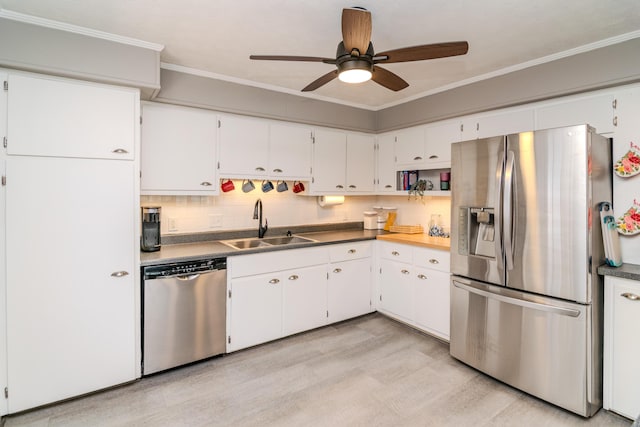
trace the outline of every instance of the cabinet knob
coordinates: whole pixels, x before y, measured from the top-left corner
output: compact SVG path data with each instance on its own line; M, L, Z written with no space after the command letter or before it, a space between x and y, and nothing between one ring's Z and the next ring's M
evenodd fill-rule
M351 254L355 254L357 252L356 249L351 249L347 251L349 252L347 253Z
M127 154L130 153L126 150L121 148L117 148L112 151L112 153L119 154Z
M256 166L255 171L261 172L265 172L265 168L261 167L257 167Z
M432 155L428 158L431 159L436 159L439 157L436 155Z
M417 161L419 161L423 159L421 158L423 157L417 156L412 160Z
M434 264L439 264L439 261L436 259L429 259L429 263Z
M336 188L341 189L345 188L343 187L345 186L338 184L340 185L336 185Z
M277 173L281 173L284 171L281 169L277 168L272 170L274 171L272 172Z
M343 270L340 268L336 268L332 271L335 273L339 273Z
M296 280L300 277L297 275L292 275L287 279L292 280Z
M116 278L124 277L130 274L126 271L117 271L112 273L111 272L111 277L118 277Z
M640 296L632 293L627 293L629 292L621 294L621 296L633 301L635 301L640 300Z
M212 183L207 181L203 181L205 182L201 182L200 185L203 186L212 186Z
M428 277L422 274L419 274L417 277L422 280L426 280L427 278Z
M280 280L276 278L272 279L268 282L271 284L276 284L280 282Z
M390 253L394 256L399 256L400 254L399 252L395 251L394 251Z
M403 269L402 268L401 273L406 275L411 273L407 270L405 269Z

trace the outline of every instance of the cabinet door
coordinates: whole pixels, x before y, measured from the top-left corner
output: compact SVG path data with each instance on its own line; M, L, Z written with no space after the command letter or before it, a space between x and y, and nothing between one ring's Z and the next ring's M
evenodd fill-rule
M282 273L282 285L283 289L282 300L282 312L283 332L284 336L308 330L322 326L327 323L327 286L326 265L290 270Z
M330 323L338 322L347 319L365 314L372 311L371 296L371 262L370 258L364 258L362 259L334 263L330 265L328 294L328 315Z
M394 155L394 143L395 139L392 134L378 135L377 151L376 186L376 192L392 192L396 191L397 182L396 181L396 173Z
M260 275L239 278L231 280L230 317L230 327L228 327L230 339L227 350L233 351L273 340L282 337L282 286L283 276L277 272Z
M638 328L640 324L640 299L633 299L640 297L640 284L636 281L618 278L606 277L606 291L605 302L606 306L605 323L605 378L605 395L605 399L610 401L610 409L632 419L636 419L640 414L640 402L638 398L640 394L640 371L638 367L638 356L640 352L640 341L638 337Z
M136 134L136 122L139 118L139 93L135 90L46 77L9 74L8 106L8 154L69 157L119 159L133 159Z
M600 95L581 97L567 101L556 103L550 105L542 106L536 110L536 130L559 127L583 124L588 124L595 128L597 133L603 134L615 131L614 121L613 94Z
M334 131L323 129L317 129L314 134L315 140L313 151L313 179L311 185L311 192L317 194L345 193L346 165L346 134L342 132Z
M217 118L216 114L208 111L169 105L145 103L142 109L143 119L141 145L141 190L143 194L214 195L219 193L216 177L216 156Z
M425 158L425 145L424 147L425 136L423 127L406 129L396 133L395 150L395 159L397 164L410 166L413 165L423 165Z
M534 129L535 124L533 108L528 109L502 112L483 116L478 119L478 138L484 138L522 132L530 131Z
M451 163L451 144L460 140L460 130L458 122L446 122L441 124L429 126L425 128L425 168L429 168L450 167Z
M302 180L308 180L311 175L311 128L300 126L292 126L272 123L270 126L270 135L269 142L270 146L269 155L269 168L268 175L275 179Z
M136 357L136 330L140 327L135 302L138 287L135 260L137 252L134 163L129 161L97 160L17 156L7 159L7 303L9 413L16 412L133 380L140 362Z
M414 320L416 324L427 331L449 341L450 299L449 274L439 271L421 268L415 268L414 277Z
M348 192L374 192L375 162L375 148L373 136L358 134L349 134L347 137L346 187Z
M219 153L219 177L227 178L267 177L269 142L269 126L267 121L256 119L233 116L220 116L219 141L220 146Z
M390 261L386 259L380 259L380 265L381 269L380 276L380 301L379 308L383 311L399 317L407 321L413 320L413 292L412 265Z

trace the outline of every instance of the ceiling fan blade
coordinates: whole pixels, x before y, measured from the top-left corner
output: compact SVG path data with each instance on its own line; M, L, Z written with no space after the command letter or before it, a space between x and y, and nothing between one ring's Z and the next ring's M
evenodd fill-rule
M355 8L344 8L342 14L342 33L344 46L349 53L355 48L362 54L366 54L371 37L372 24L370 12L363 9Z
M335 59L331 58L314 57L306 56L294 56L272 55L250 55L250 59L255 60L265 60L288 61L293 61L316 62L321 62L331 64L335 64Z
M339 75L336 69L322 76L311 83L301 90L304 92L312 91L328 83L334 79Z
M465 41L450 42L416 46L392 50L375 54L374 63L389 63L406 62L433 59L461 55L468 53L468 43ZM377 59L381 57L387 58Z
M398 91L403 89L409 86L407 82L395 74L385 69L378 66L373 66L372 80L375 82L389 89L394 91Z

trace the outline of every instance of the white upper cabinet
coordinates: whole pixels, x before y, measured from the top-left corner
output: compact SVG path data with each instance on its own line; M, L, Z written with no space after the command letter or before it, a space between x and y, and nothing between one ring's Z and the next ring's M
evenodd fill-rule
M142 108L141 169L141 194L205 195L219 194L216 175L216 156L217 118L216 114L205 110L175 106L167 104L145 103Z
M139 118L139 96L137 90L95 84L48 77L17 74L10 74L8 78L8 154L89 158L120 159L133 159L135 155L136 122Z
M423 164L425 159L425 142L424 127L417 127L403 130L395 133L395 160L397 164L410 166Z
M312 132L311 128L304 126L299 126L276 123L271 123L269 127L269 166L268 175L274 179L307 180L311 177L311 160L312 146L311 142Z
M268 156L269 150L269 121L229 115L220 116L219 141L220 148L219 153L219 177L224 178L241 178L264 177L268 175L269 160Z
M614 94L600 94L592 96L583 96L564 101L551 103L540 107L536 109L536 129L543 129L575 125L584 124L588 124L595 128L597 133L602 134L610 133L615 130L614 115Z
M490 137L530 131L534 129L535 125L533 108L528 109L514 110L491 114L482 116L478 118L478 138Z
M426 126L424 130L425 138L425 159L424 161L425 169L445 167L444 168L450 167L451 163L451 144L460 140L460 128L457 121L449 121L447 122L441 122L437 124Z
M316 129L314 133L315 141L313 151L313 179L310 186L310 193L315 194L333 194L337 193L341 194L345 192L346 168L346 159L347 135L343 132L325 129Z
M378 136L377 141L377 156L376 179L376 191L379 193L396 191L396 173L394 155L394 146L395 138L393 134L383 134Z
M364 192L373 192L375 188L375 139L373 135L368 135L353 133L348 133L347 138L346 163L346 188L347 192L359 193Z

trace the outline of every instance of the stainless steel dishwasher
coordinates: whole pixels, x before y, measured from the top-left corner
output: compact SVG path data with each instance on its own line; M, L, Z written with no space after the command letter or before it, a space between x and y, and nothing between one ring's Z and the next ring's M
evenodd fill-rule
M142 373L146 375L224 353L226 348L226 257L143 267L142 346Z

